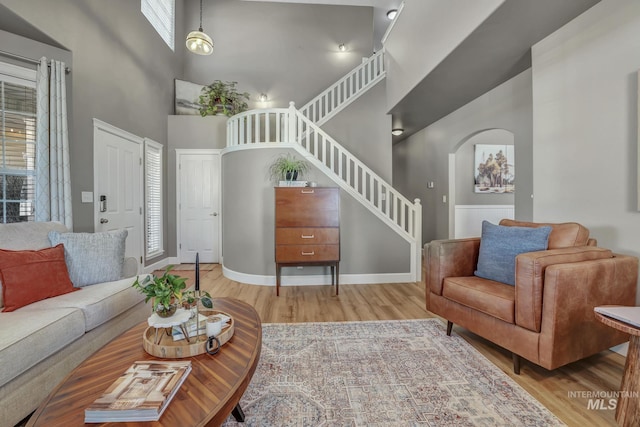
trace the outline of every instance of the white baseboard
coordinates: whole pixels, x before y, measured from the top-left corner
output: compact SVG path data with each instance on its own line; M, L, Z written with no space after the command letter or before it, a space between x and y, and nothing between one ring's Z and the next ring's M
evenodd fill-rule
M143 267L143 273L151 273L157 270L163 270L169 265L176 265L181 263L177 257L168 257L150 265Z
M369 274L340 274L339 279L340 285L355 284L405 283L412 282L411 273L391 273ZM223 275L232 280L242 283L256 285L260 285L275 286L277 277L268 275L259 275L242 273L229 269L223 265L222 267ZM281 280L281 286L294 285L298 286L317 285L331 285L331 275L310 275L288 276L282 275Z

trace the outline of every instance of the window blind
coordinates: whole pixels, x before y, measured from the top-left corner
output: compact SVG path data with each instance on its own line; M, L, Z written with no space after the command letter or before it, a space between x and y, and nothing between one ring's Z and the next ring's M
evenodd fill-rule
M141 0L141 10L144 15L156 30L161 37L173 52L175 49L175 0Z
M35 177L36 113L37 98L35 85L36 75L35 70L28 69L10 64L0 63L0 222L7 223L30 221L35 219Z
M162 190L162 145L149 139L145 139L144 149L145 167L145 212L146 234L146 257L147 259L160 255L164 252L163 243Z

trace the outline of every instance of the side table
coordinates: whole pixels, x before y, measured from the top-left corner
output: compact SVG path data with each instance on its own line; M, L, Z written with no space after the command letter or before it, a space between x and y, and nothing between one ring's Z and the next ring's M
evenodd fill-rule
M625 427L640 426L640 372L637 371L640 369L640 327L627 322L609 317L596 311L595 315L598 320L608 326L626 333L630 334L630 341L624 369L624 374L621 385L616 411L616 421L620 426ZM593 310L603 309L605 310L610 307L605 306L601 307L597 307ZM640 312L640 307L632 307L637 310L636 317Z

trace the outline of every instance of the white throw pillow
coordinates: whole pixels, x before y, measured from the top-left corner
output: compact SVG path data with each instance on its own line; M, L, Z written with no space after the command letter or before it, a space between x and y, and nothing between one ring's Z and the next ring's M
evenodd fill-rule
M65 252L65 260L72 283L77 287L118 280L121 278L124 261L125 247L125 241L128 234L127 230L116 230L116 231L93 233L62 233L55 231L48 232L48 236L52 246L63 243Z

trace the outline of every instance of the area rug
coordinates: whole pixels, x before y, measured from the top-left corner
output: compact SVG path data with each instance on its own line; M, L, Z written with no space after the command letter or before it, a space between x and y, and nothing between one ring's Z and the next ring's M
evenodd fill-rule
M289 324L264 324L262 352L257 370L240 403L246 417L244 425L229 417L224 426L500 426L561 426L565 425L516 383L459 336L447 337L443 324L437 319L418 320Z

